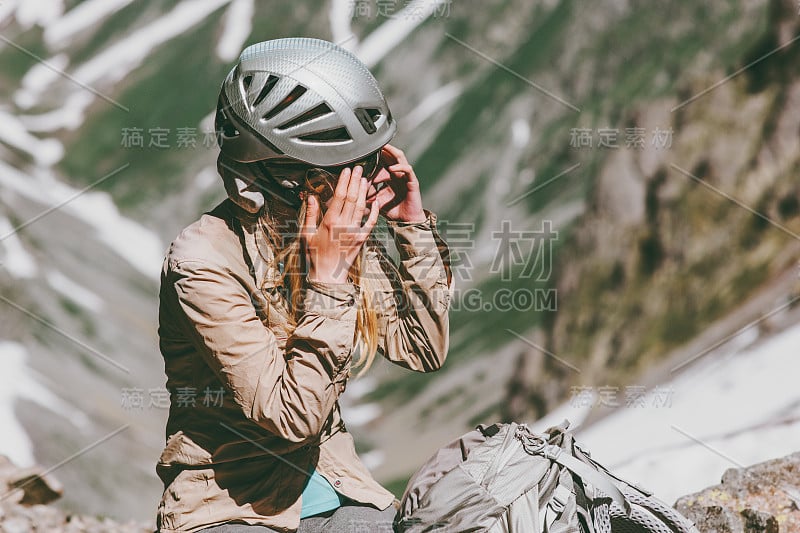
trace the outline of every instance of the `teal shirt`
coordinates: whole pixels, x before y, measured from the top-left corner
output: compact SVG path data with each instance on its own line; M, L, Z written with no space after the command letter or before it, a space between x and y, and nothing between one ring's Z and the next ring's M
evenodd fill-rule
M336 492L329 482L312 467L311 474L302 493L302 504L300 518L303 518L337 508L341 505L342 501L338 492Z

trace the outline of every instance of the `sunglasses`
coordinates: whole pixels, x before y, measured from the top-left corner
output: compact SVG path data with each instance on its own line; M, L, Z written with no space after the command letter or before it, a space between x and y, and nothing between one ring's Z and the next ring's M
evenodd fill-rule
M284 177L302 184L299 193L314 194L324 203L332 198L341 172L346 168L362 166L362 176L370 180L376 176L381 168L380 161L381 154L379 150L357 161L344 165L319 167L295 162L264 162L265 170L274 176Z

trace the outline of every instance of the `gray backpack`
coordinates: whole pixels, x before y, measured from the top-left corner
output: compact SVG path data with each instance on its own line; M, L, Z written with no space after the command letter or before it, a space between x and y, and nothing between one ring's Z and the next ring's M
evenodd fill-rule
M594 460L576 443L566 420L562 424L550 428L543 434L534 433L524 424L495 424L487 427L482 425L442 448L409 479L395 526L400 533L447 532L536 533L699 533L691 522L647 491L614 475Z

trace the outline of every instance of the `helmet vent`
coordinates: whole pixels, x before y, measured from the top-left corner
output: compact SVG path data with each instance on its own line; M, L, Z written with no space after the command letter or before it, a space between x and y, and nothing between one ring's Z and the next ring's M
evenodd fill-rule
M379 109L371 108L359 108L355 110L355 114L367 134L372 134L377 131L376 122L381 115L381 111Z
M285 109L304 94L307 89L301 85L297 85L282 101L271 110L263 116L263 120L269 120Z
M253 75L248 75L243 78L243 88L246 93L249 89L253 79Z
M275 129L279 130L283 130L308 122L312 120L331 113L332 109L325 103L321 103L315 107L282 124Z
M239 136L240 132L236 128L228 116L223 107L218 106L216 121L217 134L221 134L226 138L233 138Z
M305 135L298 137L300 140L307 141L312 141L326 143L333 143L353 140L346 127L339 127L341 128L332 129Z
M279 79L278 76L270 75L256 98L253 102L251 107L256 107L262 102L275 86Z

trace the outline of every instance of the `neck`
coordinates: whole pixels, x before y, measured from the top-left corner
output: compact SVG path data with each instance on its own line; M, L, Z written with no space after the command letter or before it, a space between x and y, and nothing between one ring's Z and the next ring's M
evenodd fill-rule
M277 250L282 250L297 237L298 227L298 212L290 206L274 198L267 201L261 213L261 222L260 226L269 233L269 238Z
M274 222L280 225L283 225L297 221L298 211L297 209L274 198L269 198L264 207L265 212L264 214L271 217Z

